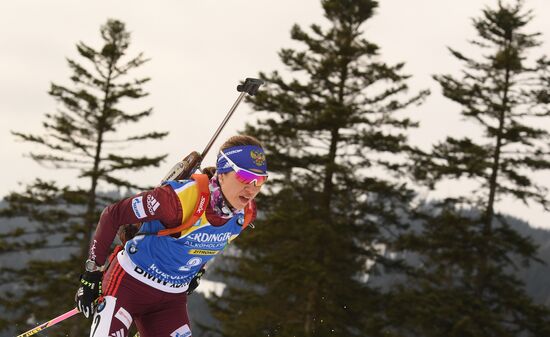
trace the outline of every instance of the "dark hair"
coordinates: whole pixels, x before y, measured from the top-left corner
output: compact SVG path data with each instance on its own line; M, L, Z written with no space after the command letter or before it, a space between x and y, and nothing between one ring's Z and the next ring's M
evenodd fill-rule
M231 137L224 142L220 148L220 151L224 150L231 147L238 146L254 145L263 148L263 147L259 140L251 136L245 135L237 135Z
M237 135L229 138L221 145L220 150L221 151L225 150L231 147L238 146L254 145L263 148L263 147L260 141L253 137L248 135ZM215 174L216 168L215 166L211 166L202 169L202 172L208 175L209 179Z

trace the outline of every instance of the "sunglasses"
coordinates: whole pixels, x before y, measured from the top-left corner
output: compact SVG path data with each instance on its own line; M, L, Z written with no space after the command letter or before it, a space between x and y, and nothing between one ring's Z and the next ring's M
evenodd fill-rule
M255 173L245 169L238 167L234 162L230 160L228 156L223 153L223 151L220 151L221 154L227 161L236 174L237 180L245 184L250 184L254 183L254 185L258 187L263 185L266 181L269 175L265 174L261 174Z

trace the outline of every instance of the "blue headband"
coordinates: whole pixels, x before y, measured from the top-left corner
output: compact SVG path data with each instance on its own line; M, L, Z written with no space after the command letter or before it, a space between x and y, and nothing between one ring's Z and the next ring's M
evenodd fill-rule
M267 173L267 165L264 151L261 147L253 145L247 145L245 146L236 146L225 149L223 152L232 162L241 168L244 169L261 174ZM220 154L218 154L216 168L218 173L226 173L233 170L227 160Z

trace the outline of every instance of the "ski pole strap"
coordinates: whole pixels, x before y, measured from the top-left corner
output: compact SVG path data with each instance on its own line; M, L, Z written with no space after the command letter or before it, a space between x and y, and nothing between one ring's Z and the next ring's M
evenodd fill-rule
M197 182L198 189L199 193L199 197L195 205L194 211L189 218L178 227L161 230L156 234L159 236L164 236L169 235L180 232L190 227L199 220L208 205L210 197L209 184L209 180L207 174L194 174L190 177Z
M75 308L61 315L30 330L24 333L17 336L18 337L26 337L31 336L41 331L62 321L70 317L71 317L79 312L77 308Z

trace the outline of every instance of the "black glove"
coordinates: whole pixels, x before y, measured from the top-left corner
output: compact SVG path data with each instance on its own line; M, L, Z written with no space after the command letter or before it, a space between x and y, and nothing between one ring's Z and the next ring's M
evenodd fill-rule
M195 275L189 284L189 286L186 292L187 295L190 295L199 285L201 277L203 276L206 270L203 268L201 268Z
M80 285L75 296L76 305L80 312L83 313L86 318L92 318L96 308L97 302L101 294L101 282L103 273L99 271L90 272L86 271L80 278Z

